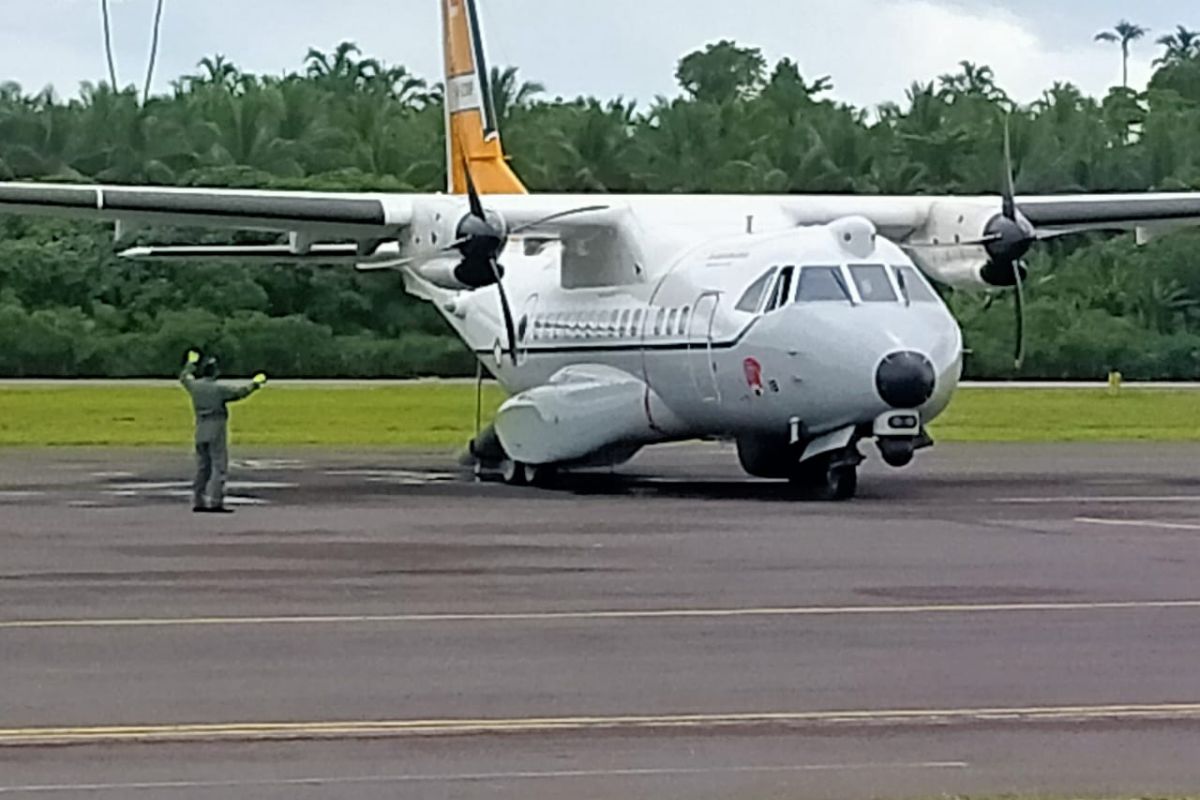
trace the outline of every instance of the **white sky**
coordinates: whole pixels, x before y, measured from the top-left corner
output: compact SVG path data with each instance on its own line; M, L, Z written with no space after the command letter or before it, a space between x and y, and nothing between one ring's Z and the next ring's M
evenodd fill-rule
M1010 0L1004 4L982 0L479 0L491 63L520 66L523 77L545 83L551 95L592 94L606 98L622 95L649 102L656 94L675 94L674 67L679 57L721 37L762 47L772 62L786 54L799 62L807 78L832 75L837 97L862 106L902 97L909 83L952 71L964 58L994 67L1001 86L1021 100L1033 99L1056 80L1069 80L1096 94L1120 80L1119 48L1092 42L1094 34L1127 14L1154 32L1135 48L1131 70L1136 84L1143 85L1159 48L1152 41L1181 23L1200 28L1200 6L1181 0L1145 0L1141 4L1103 0ZM221 52L246 70L273 73L299 68L308 46L331 50L342 39L356 40L368 54L405 65L432 82L441 78L437 0L167 0L158 89L195 66L200 57ZM31 91L52 83L62 94L74 94L81 80L101 80L105 74L98 0L0 0L0 81L15 80ZM113 0L120 80L141 85L144 75L154 0Z

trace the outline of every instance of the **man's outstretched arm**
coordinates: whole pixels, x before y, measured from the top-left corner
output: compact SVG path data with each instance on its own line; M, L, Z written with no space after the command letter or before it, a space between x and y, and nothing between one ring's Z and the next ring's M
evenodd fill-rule
M194 380L198 364L201 358L201 354L197 350L192 350L188 353L185 365L179 377L180 382L188 387Z
M267 376L263 373L258 373L250 383L240 387L229 387L225 388L225 402L236 402L245 399L261 389L267 384L268 380Z

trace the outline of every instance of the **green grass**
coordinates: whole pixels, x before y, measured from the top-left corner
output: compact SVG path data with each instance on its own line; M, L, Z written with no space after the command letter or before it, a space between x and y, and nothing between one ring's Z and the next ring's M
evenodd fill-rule
M962 389L949 409L932 427L934 439L946 442L1055 442L1200 441L1200 391L1126 388L1114 394L1101 389Z
M399 386L363 387L271 387L248 400L230 407L232 436L239 445L274 446L358 446L446 448L463 446L473 434L475 422L475 387L457 384L419 384ZM192 422L190 405L184 391L179 387L89 386L72 387L0 387L0 447L73 446L136 446L177 445L189 441ZM485 414L492 413L503 397L496 389L489 389L485 395Z
M233 435L239 445L456 448L464 445L474 430L475 398L471 384L432 384L391 386L300 386L272 387L233 409ZM939 442L1200 441L1200 392L1126 388L1116 395L1100 390L968 389L959 392L952 407L932 427ZM0 386L0 447L75 446L136 446L177 445L188 441L191 426L190 409L181 388L113 385L41 386ZM491 388L485 394L485 418L494 410L503 396Z

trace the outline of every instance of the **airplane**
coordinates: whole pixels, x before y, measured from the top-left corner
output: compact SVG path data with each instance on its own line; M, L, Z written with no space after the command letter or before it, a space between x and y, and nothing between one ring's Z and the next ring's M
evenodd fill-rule
M1009 153L1008 180L999 196L756 196L530 195L507 162L493 107L476 0L440 0L443 24L448 187L445 194L331 193L0 183L0 213L47 215L115 222L117 246L150 225L275 232L286 245L137 247L122 252L128 258L185 262L216 260L341 264L364 270L398 270L409 293L432 303L508 394L493 423L469 445L478 464L514 485L548 485L562 469L623 464L648 445L705 438L733 440L742 468L752 476L791 482L800 498L845 501L856 495L862 444L873 439L885 463L902 468L932 442L927 425L946 409L961 379L964 351L961 329L929 281L966 288L1014 287L1020 340L1025 254L1040 241L1092 231L1136 231L1139 241L1200 221L1200 193L1016 197Z

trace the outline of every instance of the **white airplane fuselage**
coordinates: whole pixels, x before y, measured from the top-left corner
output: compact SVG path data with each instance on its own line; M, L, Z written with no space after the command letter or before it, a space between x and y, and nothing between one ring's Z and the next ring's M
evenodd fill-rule
M517 325L516 363L506 352L503 320L495 286L469 292L450 292L427 286L417 293L427 295L519 406L525 393L536 406L538 392L565 376L588 386L631 377L641 383L616 400L599 391L581 391L560 408L537 408L538 418L561 417L580 441L574 460L586 461L600 449L619 462L645 444L702 437L758 439L780 449L810 442L834 431L854 429L856 442L883 414L900 409L919 415L921 428L945 409L960 379L963 340L958 324L903 251L881 235L863 218L833 224L719 236L671 250L672 242L642 242L644 252L668 253L657 263L636 264L629 283L565 289L567 261L560 243L510 241L501 258L506 270L504 283ZM893 354L912 354L932 367L933 385L912 407L880 396L880 365ZM839 283L832 296L818 291L812 300L797 291L807 269ZM874 297L864 297L861 270L876 282ZM559 451L539 459L536 448L523 450L524 460L551 460ZM756 283L763 289L759 297L746 296ZM788 286L780 286L784 269L790 271ZM587 426L603 427L589 440ZM639 403L630 401L636 391L645 395Z

